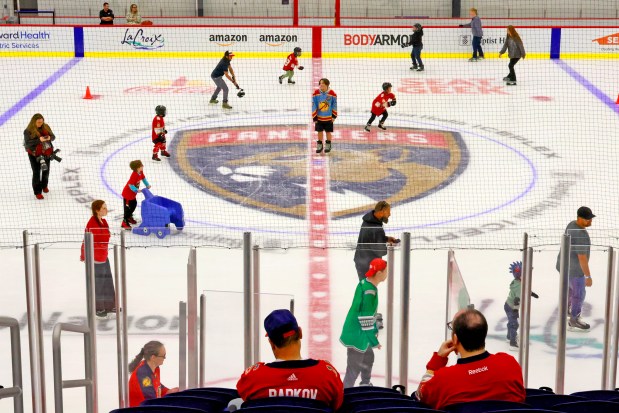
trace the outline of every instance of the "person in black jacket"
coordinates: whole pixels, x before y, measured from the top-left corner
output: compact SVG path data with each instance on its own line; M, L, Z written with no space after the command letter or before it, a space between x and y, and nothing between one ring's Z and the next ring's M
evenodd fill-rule
M55 152L51 142L55 140L55 136L52 132L50 127L46 124L42 115L38 113L32 117L30 122L24 132L24 146L28 154L33 173L32 180L32 186L36 198L40 200L44 199L42 192L48 193L48 182L50 163L51 159L60 160L55 154Z
M424 71L424 67L423 63L421 59L421 52L423 48L422 38L423 36L423 29L421 23L416 23L413 28L414 33L411 37L411 44L413 47L411 54L413 65L410 69L420 71Z
M370 211L363 216L363 220L358 239L354 260L358 275L360 281L364 279L370 263L374 258L379 258L387 254L387 243L394 244L400 242L392 237L387 237L382 225L387 223L390 216L390 204L385 201L379 201L375 206L374 210Z

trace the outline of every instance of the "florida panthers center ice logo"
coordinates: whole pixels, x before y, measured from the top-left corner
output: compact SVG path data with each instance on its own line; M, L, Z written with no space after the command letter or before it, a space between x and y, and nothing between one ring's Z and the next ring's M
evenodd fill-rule
M190 130L179 132L170 145L177 156L172 158L172 166L189 183L214 196L245 206L294 218L305 219L308 193L308 163L312 157L308 142L315 140L315 134L305 125L273 125ZM328 206L332 219L348 217L366 212L377 200L386 199L393 205L401 205L429 195L452 183L466 168L469 157L467 148L458 133L444 130L409 128L391 128L385 132L366 133L357 127L338 125L333 137L334 149L325 159L329 178L330 199L338 199Z

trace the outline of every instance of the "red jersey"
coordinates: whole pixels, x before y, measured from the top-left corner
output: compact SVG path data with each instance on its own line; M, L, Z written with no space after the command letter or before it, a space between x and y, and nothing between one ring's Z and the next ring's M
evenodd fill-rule
M483 400L500 400L524 403L526 395L522 377L522 371L519 364L512 356L505 353L492 354L485 352L479 355L458 360L458 364L446 368L448 357L441 357L435 352L426 369L434 371L434 375L426 374L423 378L416 394L420 400L434 409L443 409L447 406L456 403Z
M152 122L152 139L153 141L158 138L158 137L160 133L164 133L165 127L165 123L164 118L159 116L155 116Z
M299 66L298 60L296 55L292 52L287 58L284 64L283 69L285 71L289 71L293 70L297 67Z
M371 111L374 115L378 116L383 114L387 110L386 104L388 101L396 99L394 93L389 93L383 92L376 97L372 103Z
M139 189L140 183L143 179L146 186L149 185L143 172L139 173L134 171L131 175L129 179L122 192L123 199L128 200L132 200L136 199L137 195L137 189ZM132 185L135 189L136 187L136 191L132 190L131 187Z
M108 246L111 235L109 230L109 226L106 220L102 218L101 222L93 215L88 222L86 227L85 232L91 232L93 235L94 251L94 259L96 263L105 263L108 257ZM85 258L84 251L84 243L82 243L81 250L81 259L83 262Z
M129 382L129 407L138 407L143 401L162 397L166 395L169 389L162 385L160 381L160 371L158 366L154 372L147 363L143 360L132 373Z
M261 362L247 368L237 383L238 393L243 400L248 400L271 397L298 397L315 399L322 401L331 407L335 411L343 404L343 385L338 372L328 361L308 359L302 360L280 361L266 364Z

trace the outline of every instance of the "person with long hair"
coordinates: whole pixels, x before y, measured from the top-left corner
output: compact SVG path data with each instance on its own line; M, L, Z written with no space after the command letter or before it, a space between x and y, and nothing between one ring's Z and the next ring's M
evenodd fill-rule
M24 131L24 146L28 154L33 174L32 179L32 185L35 197L40 200L45 199L41 192L49 193L48 182L50 167L50 155L53 154L53 147L51 142L55 140L55 136L52 132L50 127L45 122L43 115L36 113L31 119L27 127Z
M499 54L499 58L507 51L510 59L509 66L509 74L503 79L507 85L516 85L516 76L514 67L519 60L525 58L526 54L522 40L513 26L509 25L507 28L507 34L505 42Z
M111 315L115 315L117 311L115 303L115 293L111 269L108 254L108 246L111 235L107 221L104 217L107 215L108 211L105 201L101 200L94 200L91 205L91 209L92 215L86 226L85 232L89 232L93 234L94 251L96 316L100 319L106 319ZM82 243L81 252L81 261L85 261L84 243Z
M126 23L129 25L139 25L143 22L141 17L138 13L138 8L137 4L131 4L129 13L127 14L126 19Z
M131 375L129 382L129 407L138 407L143 401L162 397L170 393L178 392L180 388L168 388L161 384L159 367L163 364L166 358L166 350L163 344L158 341L148 341L142 348L129 365L128 368Z

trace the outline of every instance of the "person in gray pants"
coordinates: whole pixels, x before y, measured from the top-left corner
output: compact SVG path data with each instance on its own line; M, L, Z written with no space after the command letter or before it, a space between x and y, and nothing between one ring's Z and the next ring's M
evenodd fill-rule
M225 109L233 109L228 103L228 95L229 89L223 77L227 77L238 89L239 87L236 81L234 70L231 66L231 61L234 55L231 51L226 51L223 57L210 75L217 87L212 96L209 102L211 104L216 104L220 102L217 99L219 92L223 90L223 98L222 107Z

